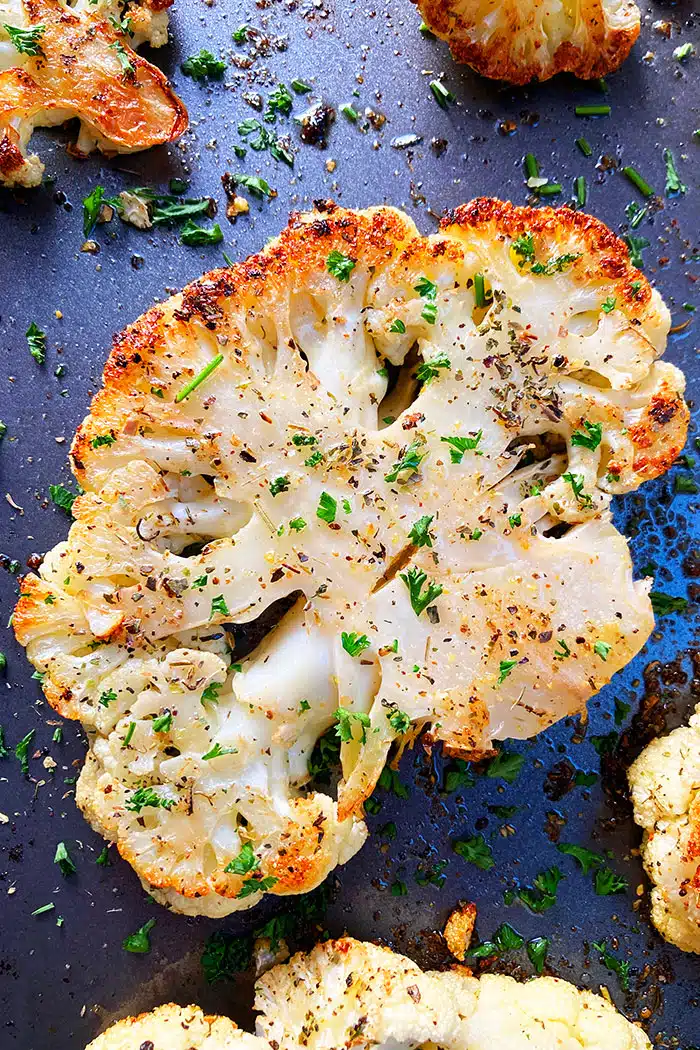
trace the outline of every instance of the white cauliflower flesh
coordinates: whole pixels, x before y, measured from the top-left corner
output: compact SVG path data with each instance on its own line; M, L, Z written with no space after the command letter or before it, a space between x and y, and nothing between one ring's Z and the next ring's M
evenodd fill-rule
M522 984L507 976L485 975L477 979L465 972L423 972L408 959L385 948L347 938L320 944L308 955L295 955L288 964L278 965L258 980L256 987L257 1031L277 1050L343 1050L348 1047L413 1048L436 1045L444 1050L491 1050L494 1046L517 1050L649 1050L650 1043L643 1031L625 1019L607 1000L556 978L541 977Z
M38 156L27 152L34 127L58 125L72 118L80 119L80 133L72 152L83 157L98 148L106 153L130 153L179 138L187 126L187 111L161 71L134 52L144 41L155 47L167 42L167 8L173 0L131 0L125 6L118 0L78 0L72 5L62 0L0 0L0 185L33 187L40 184L44 167Z
M116 1023L89 1044L86 1050L187 1050L270 1050L264 1041L239 1029L230 1019L220 1016L204 1015L201 1009L195 1006L181 1007L174 1004L167 1004L136 1017L128 1017Z
M642 856L646 872L654 885L652 891L652 920L663 937L684 951L700 953L700 704L688 724L649 744L628 771L635 821L643 830Z
M427 25L438 36L447 42L455 60L468 64L483 75L517 84L524 84L534 79L545 80L560 72L568 72L582 78L598 78L614 71L625 60L640 32L640 10L632 0L415 0Z
M494 738L528 737L575 712L641 649L653 626L647 582L635 583L626 542L610 522L609 499L668 468L684 444L687 419L681 372L656 360L665 344L669 313L611 232L587 215L480 200L448 216L439 235L422 239L407 216L386 207L356 213L334 207L295 219L278 240L238 267L213 272L148 313L116 340L99 393L72 446L73 466L82 488L68 539L48 554L38 576L27 576L13 622L54 708L83 722L93 740L76 796L92 825L116 844L154 894L177 910L214 915L255 904L264 891L283 894L310 890L363 843L362 803L372 791L394 741L429 724L430 738L465 758L488 754ZM308 757L318 737L335 724L342 742L339 799L306 790ZM262 617L282 619L251 651L239 648L242 627Z

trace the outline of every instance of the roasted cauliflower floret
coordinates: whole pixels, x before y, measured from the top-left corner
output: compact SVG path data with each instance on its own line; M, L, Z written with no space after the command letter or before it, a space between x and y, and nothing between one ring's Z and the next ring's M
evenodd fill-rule
M308 891L359 848L366 833L360 816L394 741L429 725L429 737L465 758L488 754L494 738L528 737L577 710L641 649L653 625L647 582L635 583L626 542L610 521L609 499L664 471L684 445L687 418L681 372L659 361L669 323L667 310L610 231L587 215L480 200L447 217L439 234L422 239L407 216L386 207L357 213L333 207L299 217L262 253L231 269L212 272L145 316L116 340L99 393L72 446L73 467L82 488L68 540L48 554L38 576L27 576L13 622L54 708L84 723L93 741L76 796L92 825L115 843L157 897L180 910L219 914L256 903L261 894ZM339 800L306 791L308 758L319 736L335 724L342 743Z
M78 0L73 6L61 0L10 0L2 5L0 24L0 184L30 187L40 184L44 167L38 156L27 153L34 127L57 125L77 116L80 121L80 134L72 152L83 156L98 148L106 153L129 153L177 139L187 127L187 111L160 70L135 53L135 48L145 42L157 47L167 42L167 8L173 0L132 0L125 6L117 0Z
M646 871L652 882L652 920L663 937L685 951L700 953L700 704L688 724L650 743L631 767L628 774L634 808L634 819L643 829L642 857Z
M144 1050L144 1046L152 1050L267 1050L267 1046L262 1040L241 1030L229 1019L221 1016L204 1015L201 1009L195 1006L181 1007L174 1004L167 1004L136 1017L128 1017L114 1024L89 1044L86 1050Z
M482 75L518 84L547 79L559 72L568 72L582 78L599 78L617 69L628 55L640 32L640 10L632 0L415 0L429 28L448 44L455 60L469 64Z
M385 948L347 938L320 944L309 955L297 954L286 964L278 965L258 980L256 987L257 1031L280 1050L343 1050L347 1047L438 1046L446 1050L491 1050L495 1045L517 1050L647 1050L651 1046L644 1032L629 1022L605 999L556 978L540 977L521 985L509 976L485 975L478 980L466 972L423 972L408 959Z

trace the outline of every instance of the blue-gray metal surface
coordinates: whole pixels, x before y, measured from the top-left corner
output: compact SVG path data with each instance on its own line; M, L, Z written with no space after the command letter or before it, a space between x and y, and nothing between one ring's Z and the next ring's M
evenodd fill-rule
M619 169L633 164L661 195L635 233L650 240L644 264L684 329L670 338L667 356L687 372L690 398L697 397L697 315L682 306L700 306L698 287L699 102L700 20L688 3L643 5L643 33L624 69L608 79L608 92L565 76L528 89L509 89L453 65L445 46L419 35L419 16L407 0L377 5L325 0L195 3L176 0L170 48L156 55L190 108L191 128L178 145L130 157L74 161L65 153L66 132L37 133L35 142L55 182L35 191L0 194L0 416L8 427L0 448L0 551L22 564L64 538L68 520L47 498L49 484L67 480L67 446L95 391L112 336L159 298L222 261L221 246L201 250L180 245L174 229L141 232L117 221L98 229L99 255L81 253L82 198L99 182L111 193L143 184L164 188L173 175L191 178L190 194L216 197L228 255L242 259L282 228L289 212L329 195L349 207L385 202L405 207L427 233L442 210L484 193L526 202L522 157L530 150L569 200L575 176L586 175L589 211L624 233L628 202L645 203ZM608 759L606 778L568 790L567 761L586 773L600 770L592 738L623 730L641 705L677 724L698 699L692 661L698 591L697 496L675 492L674 475L693 473L686 464L617 505L617 521L630 537L636 568L656 565L658 589L692 599L688 613L663 618L642 654L591 703L589 724L570 720L529 743L512 746L526 758L515 783L479 776L475 787L445 794L434 785L441 763L417 748L400 765L411 799L379 793L383 808L368 821L376 829L395 820L399 836L391 842L377 834L338 875L339 888L326 920L330 932L384 939L426 963L437 954L434 934L458 898L476 901L482 939L505 920L526 937L547 936L551 971L586 987L607 985L619 1006L646 1023L661 1045L700 1045L700 960L661 942L646 918L638 833L617 794L619 767ZM72 785L85 752L81 731L67 722L62 743L51 742L57 718L51 713L21 651L6 632L7 670L0 677L0 719L11 747L35 728L27 779L12 755L0 767L0 1046L9 1050L76 1050L116 1017L168 1000L195 1001L245 1022L250 1013L250 981L204 985L198 958L212 930L248 931L260 918L248 912L220 923L176 916L149 902L127 864L95 865L101 844L75 808ZM355 125L339 113L325 150L300 144L293 172L263 152L237 157L238 121L256 115L242 96L299 77L335 106L350 102L364 115ZM599 897L574 863L556 851L556 836L610 853L610 863L630 884L623 894ZM226 222L220 177L226 170L262 174L278 194L232 226ZM503 898L553 864L565 874L555 907L539 915ZM180 73L181 59L205 46L231 61L223 83L200 86ZM482 872L452 852L452 839L478 832L491 844L497 864ZM588 944L604 939L631 968L629 995ZM232 59L257 49L231 40L242 22L261 29L266 41L248 68ZM39 368L27 350L24 331L32 320L48 333L47 363ZM687 194L664 200L664 146L672 150ZM150 955L124 953L121 940L153 916ZM6 622L18 591L17 576L0 568L1 608ZM52 859L58 840L69 843L78 874L64 879ZM427 83L440 72L457 100L444 111L437 106ZM575 118L574 105L604 101L613 107L609 119ZM442 885L417 883L416 873L446 860ZM392 139L411 133L423 139L412 149L394 149ZM695 43L699 53L680 61L672 53L683 42ZM505 960L532 973L523 950ZM587 160L574 143L583 134L594 150ZM375 128L364 117L366 107L387 117ZM56 909L32 918L32 911L51 901ZM652 24L659 19L670 24L670 38ZM507 817L489 806L518 806Z

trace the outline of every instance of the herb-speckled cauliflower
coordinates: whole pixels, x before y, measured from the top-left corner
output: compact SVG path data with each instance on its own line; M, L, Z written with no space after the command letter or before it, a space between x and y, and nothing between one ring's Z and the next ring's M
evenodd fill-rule
M598 78L617 69L627 56L640 32L640 12L633 0L415 0L429 28L438 36L447 42L455 60L468 64L483 75L517 84L524 84L534 79L545 80L560 72L568 72L582 78Z
M128 1017L114 1024L88 1045L87 1050L191 1050L268 1050L267 1043L240 1029L229 1019L221 1016L204 1015L200 1008L195 1006L181 1007L174 1004L167 1004L136 1017Z
M556 978L541 977L522 984L507 976L486 974L477 979L463 972L423 972L404 956L368 943L345 938L319 945L309 955L295 955L288 964L279 965L260 978L256 985L257 1031L277 1050L343 1050L348 1047L437 1046L447 1050L491 1050L494 1046L514 1050L649 1050L650 1044L644 1032L621 1016L607 1000Z
M647 582L634 583L627 545L610 520L609 499L666 470L684 444L687 419L681 372L656 360L664 347L669 313L611 232L587 215L477 200L447 216L438 235L422 238L406 215L384 207L356 213L332 206L294 219L279 239L241 265L209 274L143 317L117 339L98 394L72 445L73 468L83 489L68 538L47 555L38 576L26 576L13 622L54 708L86 726L92 740L76 799L94 827L115 843L156 897L179 911L217 915L256 904L262 894L307 892L360 847L366 835L361 806L376 784L392 743L430 725L429 738L464 758L488 754L494 738L528 737L577 710L641 649L653 625ZM339 800L306 788L308 759L317 739L334 724L342 742ZM242 625L258 623L280 621L254 648L240 648Z
M644 830L642 853L645 869L654 886L652 892L652 920L663 937L684 951L700 953L700 705L688 724L650 743L631 767L628 774L634 808L634 819Z
M61 0L4 0L0 4L0 185L33 187L40 184L44 167L38 156L28 154L29 141L35 127L57 125L77 116L80 121L80 134L72 151L82 157L97 148L106 153L129 153L174 140L187 128L187 111L160 70L134 52L144 41L155 47L167 42L167 8L173 0L129 0L125 9L120 0L78 0L73 6Z

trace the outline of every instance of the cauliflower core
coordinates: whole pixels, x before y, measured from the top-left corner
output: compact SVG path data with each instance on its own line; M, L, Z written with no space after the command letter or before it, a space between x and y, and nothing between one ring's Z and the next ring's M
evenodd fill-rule
M357 213L333 207L295 218L277 241L239 266L213 272L148 313L118 338L104 372L104 385L72 444L73 469L82 488L69 537L46 556L38 576L26 576L13 623L53 707L86 726L92 741L76 796L90 823L119 848L155 896L180 911L217 915L255 904L263 893L307 892L360 848L366 834L361 814L394 741L429 724L431 739L464 759L489 753L493 738L530 736L575 712L641 649L653 625L647 582L634 583L627 545L610 520L609 499L668 468L684 444L687 419L681 372L656 360L665 343L669 312L607 228L586 215L477 200L446 217L439 234L422 239L406 215L384 207ZM305 788L309 755L320 735L337 723L343 775L337 800Z
M568 72L582 78L599 78L617 69L626 58L640 32L640 12L633 0L415 0L430 30L448 43L455 61L467 63L482 75L522 85L534 79L545 80L560 72Z
M187 127L187 111L162 72L133 51L141 43L159 46L167 42L167 8L173 0L129 0L125 9L120 0L78 0L73 6L61 0L5 0L0 19L0 184L30 187L40 184L44 167L37 155L28 155L29 140L35 127L56 125L77 117L80 121L80 134L72 152L83 157L97 148L107 153L129 153L177 139Z
M343 1050L348 1047L439 1047L443 1050L491 1050L494 1046L515 1050L649 1050L650 1044L644 1032L625 1019L608 1001L588 991L580 991L564 980L541 976L522 985L510 977L488 974L476 979L466 970L447 972L423 972L407 958L384 948L346 938L319 945L308 955L295 955L288 964L277 966L257 981L255 1007L261 1011L256 1028L276 1050Z
M128 1017L116 1023L88 1045L87 1050L191 1050L270 1050L265 1042L241 1030L227 1017L204 1015L200 1008L195 1006L181 1007L174 1004L167 1004L136 1017Z
M654 886L652 893L652 920L663 937L684 951L700 953L700 704L688 724L652 742L630 768L628 774L634 808L634 819L644 830L642 853L645 869Z

